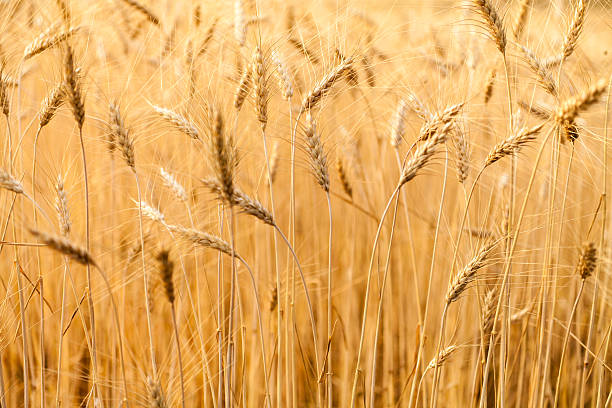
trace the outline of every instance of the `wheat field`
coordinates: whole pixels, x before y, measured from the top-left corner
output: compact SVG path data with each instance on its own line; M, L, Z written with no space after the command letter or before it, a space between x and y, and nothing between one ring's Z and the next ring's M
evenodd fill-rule
M609 143L612 81L612 6L604 0L333 1L255 0L0 0L0 131L2 138L0 176L0 407L268 407L612 407L612 274L610 267Z

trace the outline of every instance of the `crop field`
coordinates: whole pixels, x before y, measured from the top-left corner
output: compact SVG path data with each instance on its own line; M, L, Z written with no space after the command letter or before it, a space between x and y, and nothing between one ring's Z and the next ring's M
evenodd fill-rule
M603 0L226 0L0 0L0 408L37 407L261 408L612 407L612 303L610 169L612 126L612 4Z

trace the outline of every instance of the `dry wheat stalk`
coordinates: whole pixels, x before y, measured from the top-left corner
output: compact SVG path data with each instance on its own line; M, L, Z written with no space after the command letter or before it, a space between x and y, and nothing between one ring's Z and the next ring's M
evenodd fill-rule
M458 114L463 107L465 103L460 103L447 107L444 111L435 114L430 117L427 121L421 128L419 138L422 141L426 140L437 132L438 130L451 124L454 119Z
M17 194L24 194L24 189L20 182L4 169L0 168L0 188L2 188L13 192Z
M588 242L583 245L581 249L579 259L576 268L576 273L584 280L591 276L595 269L597 265L597 248L593 242Z
M270 171L268 183L270 185L274 183L278 169L280 159L279 144L278 142L275 142L272 147L272 150L270 156Z
M126 127L122 118L117 104L111 102L109 106L110 116L109 125L114 144L119 147L126 163L134 172L135 170L135 157L133 141L129 134L129 129Z
M482 323L482 330L484 334L485 338L484 344L488 343L487 340L493 329L494 325L494 321L496 310L498 298L498 292L496 288L487 291L484 297L481 315Z
M400 187L411 180L418 175L419 171L429 162L435 153L438 145L443 144L446 140L447 135L450 130L451 125L450 121L440 128L420 146L417 149L414 153L411 159L406 162L402 170L398 187Z
M231 203L234 192L234 175L238 160L233 138L231 134L225 135L223 124L223 117L218 109L213 109L210 113L211 128L209 140L209 150L210 160L214 171L215 181L221 186L221 195L226 202Z
M243 213L256 217L265 223L274 226L275 224L272 214L257 200L250 197L239 189L237 186L234 186L230 204L237 206ZM219 199L224 200L223 190L221 185L216 180L208 178L199 180L212 192L217 195Z
M514 36L516 40L520 39L520 38L525 26L527 11L530 5L531 0L521 0L519 5L519 9L516 17L513 29Z
M43 100L41 106L39 113L39 128L43 128L45 126L51 121L55 114L58 108L63 104L65 96L64 91L65 85L62 83L56 85Z
M455 144L457 159L456 158L457 175L459 182L462 183L467 179L469 170L470 160L470 147L469 142L465 134L461 129L457 129L456 133L456 137L453 139Z
M484 245L472 259L454 278L450 286L446 296L446 303L449 304L457 300L470 283L476 278L476 273L481 269L486 266L489 257L496 243L493 241Z
M314 87L305 97L301 105L301 112L304 112L313 109L320 101L331 89L335 82L342 77L353 64L353 58L352 56L342 61L328 72Z
M404 137L405 127L405 123L408 106L407 100L401 99L398 104L393 117L391 125L391 145L396 148L400 145Z
M187 194L184 188L176 179L172 174L168 172L162 167L160 169L160 174L164 181L164 184L173 191L177 199L184 202L187 202L188 198Z
M178 130L191 138L198 140L201 140L201 138L198 130L194 123L193 123L187 119L182 115L170 109L161 107L156 105L151 105L156 113L172 125Z
M471 2L476 9L477 13L481 15L485 23L487 30L496 44L499 51L503 54L505 54L506 44L506 35L502 20L490 0L471 0Z
M319 64L319 59L314 52L310 50L306 44L300 39L296 39L292 37L288 38L288 42L304 55L312 64Z
M157 381L150 377L147 377L148 400L150 408L168 408L168 404L167 402L159 381Z
M54 26L42 33L29 44L24 51L23 59L26 60L51 48L65 41L78 31L81 27L75 27L62 32L51 35L51 32L54 30Z
M263 53L258 45L253 53L251 67L253 86L253 90L254 104L257 118L262 128L265 129L267 122L267 112L268 96L266 70Z
M308 114L307 121L307 125L305 131L305 148L309 156L310 166L315 177L316 182L327 192L329 192L329 182L330 184L327 162L327 158L319 135L317 131L316 123L310 114Z
M199 57L205 54L213 38L216 27L218 23L218 18L216 18L210 25L202 42L196 55L198 57Z
M246 29L244 11L242 0L234 0L234 35L237 41L240 46L244 46L246 41Z
M342 158L338 156L337 163L337 169L342 188L346 195L353 199L353 190L347 168Z
M276 67L276 73L278 77L279 85L284 99L288 100L292 97L294 92L290 74L286 64L281 56L277 50L273 50L271 54L271 60L275 63Z
M159 264L159 270L161 279L164 285L164 290L167 298L170 303L174 303L175 297L174 285L173 280L173 275L174 263L169 259L169 250L162 250L157 254L156 259Z
M81 86L81 81L78 74L78 70L74 64L74 55L71 47L69 45L66 49L64 63L64 73L65 77L64 81L65 85L65 91L68 101L71 106L73 115L80 129L82 129L85 118L84 101Z
M232 249L229 243L228 243L219 237L195 229L183 227L178 225L166 224L166 227L172 232L176 233L183 239L197 245L217 250L230 256L232 255ZM238 254L235 254L236 258L240 258Z
M556 96L557 94L557 88L553 80L552 75L549 69L532 51L525 47L521 45L520 47L522 50L528 64L530 68L536 75L539 84L551 95Z
M543 124L530 128L523 128L514 135L497 144L488 155L485 161L485 167L489 166L504 157L508 155L516 154L520 149L522 147L536 139L535 136L542 128Z
M69 236L71 229L71 223L70 214L67 197L64 187L63 178L59 175L55 186L56 190L56 194L55 205L59 220L59 225L60 233L64 236Z
M234 102L234 107L238 110L241 108L250 90L251 84L251 69L244 69L241 75L239 83L235 93Z
M432 359L428 365L427 364L427 369L433 369L437 366L438 367L442 366L451 356L457 349L457 345L452 345L440 351L440 352L437 358Z
M160 20L153 12L143 5L135 0L120 0L124 3L133 9L137 11L143 15L149 21L155 25L160 26Z
M492 96L495 82L496 72L495 68L492 68L489 73L486 83L484 94L484 103L487 104L490 100Z
M579 113L597 102L604 92L607 86L607 81L602 79L580 94L572 97L566 100L559 106L555 115L555 118L558 123L571 122L575 120Z
M584 24L585 14L586 8L585 4L583 0L578 0L578 3L574 12L574 15L568 31L565 36L562 48L562 54L564 59L568 58L573 52L576 46L579 37L582 31Z
M96 264L87 250L75 244L66 238L46 233L32 229L29 229L31 234L44 244L52 249L65 255L83 265L89 265L96 266Z

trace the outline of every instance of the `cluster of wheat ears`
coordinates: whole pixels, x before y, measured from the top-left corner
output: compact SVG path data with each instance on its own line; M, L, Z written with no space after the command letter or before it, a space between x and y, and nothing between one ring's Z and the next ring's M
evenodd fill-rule
M0 168L0 407L266 407L610 407L612 403L612 283L609 265L608 146L611 80L612 11L598 0L473 0L457 2L235 0L230 2L150 0L0 0L0 94L2 149Z

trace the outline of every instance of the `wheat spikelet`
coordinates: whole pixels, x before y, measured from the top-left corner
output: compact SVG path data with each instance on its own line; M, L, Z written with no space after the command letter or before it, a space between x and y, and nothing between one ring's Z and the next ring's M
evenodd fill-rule
M453 140L455 145L457 158L456 160L457 174L458 179L460 183L464 183L468 176L469 171L470 159L470 146L466 136L463 131L457 129L456 136Z
M580 275L583 280L587 279L588 277L592 275L597 265L597 248L593 242L587 242L582 246L578 262L576 268L576 273Z
M433 369L437 366L438 367L442 366L452 355L457 349L457 345L452 345L440 351L439 355L435 358L431 360L429 364L427 365L427 369Z
M527 11L530 5L531 0L521 0L519 5L519 9L515 20L513 30L514 36L516 40L520 39L521 35L524 30L527 13Z
M337 160L337 169L342 188L346 195L353 199L353 191L352 186L350 182L350 178L348 174L348 169L347 169L343 159L340 156Z
M8 88L8 84L5 80L3 73L2 74L3 66L0 70L0 108L5 116L7 118L9 114L10 102Z
M350 86L355 87L359 86L358 75L357 71L355 70L354 65L352 65L347 68L345 72L345 76L346 80L349 85ZM345 61L346 59L339 49L335 48L335 54L339 62Z
M363 66L366 77L366 81L370 87L375 87L376 85L376 76L369 57L368 56L364 54L362 57L361 61Z
M575 120L579 113L597 102L604 92L607 86L606 80L601 79L596 83L580 94L572 97L563 102L559 107L555 115L555 118L558 123L571 122Z
M251 84L251 69L246 69L242 72L238 86L235 93L234 102L234 107L238 110L241 108L250 90Z
M567 140L572 143L576 143L574 142L579 138L580 134L579 129L575 121L570 121L572 122L564 122L562 125L562 131L565 138ZM563 138L562 141L564 140Z
M198 57L199 57L205 54L212 40L218 23L218 19L215 19L211 24L209 27L196 55Z
M270 156L270 171L268 183L270 186L274 183L278 169L280 155L279 150L280 150L278 142L275 142L272 147L272 150Z
M96 264L87 250L77 245L65 238L32 229L29 229L30 233L41 242L52 249L65 255L83 265L89 265L96 266Z
M156 105L152 105L155 112L178 130L191 138L198 140L202 140L201 139L199 132L196 126L190 121L180 114L170 109L164 108Z
M411 159L407 161L402 170L398 187L400 187L411 180L418 175L419 171L429 162L435 153L438 146L439 145L445 142L448 133L452 124L448 122L440 128L420 146L417 149L414 153Z
M495 288L487 291L484 297L481 315L482 323L482 330L486 340L492 331L494 326L494 321L496 310L498 298L498 292ZM488 343L485 339L485 344Z
M173 275L174 263L170 259L168 250L161 250L156 257L159 264L159 270L162 282L163 282L165 291L166 297L170 303L174 303L175 297L174 285L173 280Z
M433 135L440 129L452 123L454 119L458 114L463 107L465 103L459 103L448 107L443 111L439 113L432 115L422 127L420 131L419 140L423 141L426 140Z
M169 406L167 402L159 381L157 381L150 377L147 377L147 381L148 397L149 408L168 408Z
M579 37L582 31L584 24L585 14L586 8L585 4L583 0L579 0L575 10L573 18L567 33L566 33L562 47L562 51L563 59L568 58L573 52L576 46Z
M0 188L2 188L13 192L17 194L24 194L24 189L20 182L4 169L0 168Z
M152 206L145 202L141 201L140 203L140 207L143 215L148 218L163 225L166 225L165 217L163 213L158 209Z
M57 110L63 104L65 96L64 91L65 85L62 83L56 85L43 100L41 106L39 113L39 128L43 128L45 126L51 121L55 114Z
M63 178L59 175L55 186L56 192L55 206L58 216L60 233L64 236L69 236L71 229L71 223L70 214L67 197L64 187Z
M305 147L310 159L310 165L317 183L327 192L329 192L329 177L326 154L324 152L322 143L317 131L316 123L310 114L308 114L307 121L307 126L305 130Z
M449 304L457 300L470 283L476 278L476 275L479 270L487 265L487 260L497 242L490 242L489 244L485 244L465 267L455 276L447 293L446 298L446 303Z
M187 194L184 188L176 179L172 174L168 172L162 167L160 169L160 174L164 181L164 184L173 191L177 199L186 203L188 199Z
M265 129L267 122L267 107L268 99L267 84L266 69L263 54L259 46L257 46L253 54L251 66L253 85L253 94L256 113L257 118L262 128Z
M506 44L506 36L504 27L501 19L490 0L470 0L476 9L477 13L481 15L485 23L487 30L495 42L499 51L503 54L505 54Z
M195 27L198 28L201 24L201 6L200 4L196 4L193 11L193 22Z
M313 64L319 64L319 59L314 52L310 50L306 44L301 40L290 37L288 40L288 42L304 55L307 59L307 60Z
M301 105L301 112L304 112L313 109L320 101L331 89L335 82L342 77L353 64L353 57L351 57L342 61L328 72L314 87L305 97Z
M223 118L218 109L212 109L210 114L211 126L211 133L209 139L209 149L210 159L215 175L215 180L221 188L222 199L231 204L234 193L234 173L238 161L233 138L231 134L224 135Z
M550 95L557 96L557 88L548 67L529 49L521 45L520 47L522 50L528 64L531 70L536 74L538 82Z
M230 256L232 256L232 250L230 244L218 237L199 230L193 229L171 224L167 224L166 227L172 232L176 233L183 239L192 243L200 246L217 250ZM234 255L239 258L238 254Z
M237 186L234 186L230 203L236 206L244 213L255 217L267 224L274 226L275 224L272 214L257 200L250 197L239 189ZM223 190L221 185L215 180L210 178L208 179L201 179L201 182L213 193L217 195L220 199L224 200Z
M64 63L64 72L65 78L64 80L67 99L71 106L73 115L80 129L82 129L85 118L85 112L84 103L80 80L77 69L74 64L74 55L71 47L69 45L66 49Z
M68 27L70 26L71 16L70 10L68 5L65 0L55 0L55 2L62 14L62 18L66 26Z
M553 116L553 112L549 109L543 106L537 105L529 104L523 101L518 101L519 107L525 110L536 117L543 120L548 120Z
M495 82L496 72L495 68L492 68L489 73L486 84L484 94L484 103L487 104L490 100L492 96Z
M234 35L237 41L240 46L244 46L246 41L246 29L244 11L242 0L234 0Z
M391 146L397 148L401 143L403 139L405 130L405 123L408 106L407 101L403 99L399 101L391 124Z
M523 128L514 135L497 144L488 155L485 161L485 167L489 166L504 157L508 155L516 154L520 149L522 147L536 139L535 136L542 128L543 124L529 129L527 128Z
M127 165L135 172L135 157L133 141L129 134L129 131L126 127L122 118L117 104L111 102L109 106L110 118L109 122L110 132L112 138L111 143L114 143L120 149Z
M410 92L407 97L406 100L410 107L421 119L426 121L430 119L432 115L422 102L420 101L414 93Z
M288 100L292 97L294 92L290 74L286 64L281 56L277 50L273 50L271 54L271 59L276 65L276 73L278 77L279 85L284 99Z
M160 21L158 17L151 11L146 7L140 3L135 0L120 0L128 6L142 14L149 21L155 25L160 26Z
M48 49L58 45L63 42L80 30L80 27L75 27L62 32L51 35L54 27L51 27L50 29L42 33L29 44L24 51L23 59L26 60L43 52Z

